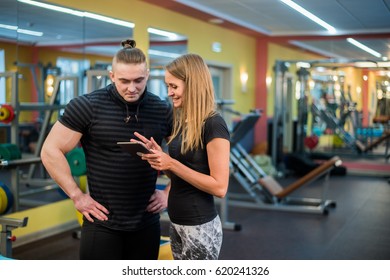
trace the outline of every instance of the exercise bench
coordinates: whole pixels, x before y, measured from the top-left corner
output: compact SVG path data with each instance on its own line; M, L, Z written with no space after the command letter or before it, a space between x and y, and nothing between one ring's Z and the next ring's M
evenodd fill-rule
M390 131L385 131L382 136L376 139L366 146L362 143L360 143L358 147L360 152L363 153L365 153L372 150L382 143L386 141L385 157L388 158L388 154L390 142Z
M326 161L302 177L290 184L286 187L282 187L272 176L267 176L259 179L259 183L272 195L272 203L275 205L281 206L291 210L291 206L303 206L305 211L311 210L318 213L328 214L328 208L336 208L336 202L326 199L329 182L330 172L335 166L339 166L342 162L338 156L334 156L334 157ZM323 184L323 199L295 198L288 196L296 190L318 179L323 176L325 176Z

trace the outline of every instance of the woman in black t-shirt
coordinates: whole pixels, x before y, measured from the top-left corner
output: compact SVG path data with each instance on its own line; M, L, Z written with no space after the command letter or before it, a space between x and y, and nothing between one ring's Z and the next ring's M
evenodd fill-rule
M226 124L221 116L215 109L214 93L211 76L208 67L202 58L195 54L186 54L174 60L166 66L165 82L168 89L168 95L172 100L174 111L174 121L173 132L169 141L169 155L163 152L160 146L151 138L135 133L138 137L152 149L153 154L143 154L142 159L147 160L154 169L164 171L171 179L171 183L168 200L168 213L171 221L170 234L172 251L175 259L218 259L222 243L222 226L214 202L214 196L222 198L226 195L229 179L230 135Z

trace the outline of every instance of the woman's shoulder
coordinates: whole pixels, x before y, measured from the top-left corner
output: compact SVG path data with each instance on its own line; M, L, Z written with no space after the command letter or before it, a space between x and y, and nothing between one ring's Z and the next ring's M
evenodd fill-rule
M216 112L212 114L205 120L205 131L206 135L208 135L213 138L216 138L214 137L229 139L230 135L227 125L224 119L220 113Z
M217 111L214 111L207 117L205 121L206 125L223 124L227 125L224 119L221 114Z

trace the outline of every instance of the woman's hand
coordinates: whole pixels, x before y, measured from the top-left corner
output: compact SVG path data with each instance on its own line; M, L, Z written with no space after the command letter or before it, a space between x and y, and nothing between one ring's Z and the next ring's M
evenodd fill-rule
M155 141L153 137L149 138L151 139L149 140L145 137L139 133L138 132L134 132L134 135L138 138L146 145L148 149L153 150L163 151L162 150L162 149ZM138 140L131 139L132 143L133 142Z
M167 154L165 153L161 150L155 150L151 149L152 153L148 154L144 154L140 155L142 160L147 160L153 169L160 171L166 171L170 169L171 165L173 159Z
M168 154L164 153L162 149L154 139L152 136L149 140L138 132L134 132L134 135L140 139L152 152L153 153L147 154L141 154L140 152L139 156L144 160L148 161L152 168L153 168L159 171L168 170L170 165L169 165L172 159ZM138 141L133 139L132 139L129 141Z

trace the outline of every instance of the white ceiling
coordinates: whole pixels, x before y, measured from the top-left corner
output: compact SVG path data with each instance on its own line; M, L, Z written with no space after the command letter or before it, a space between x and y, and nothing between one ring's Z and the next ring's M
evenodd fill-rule
M226 19L259 32L274 36L279 35L327 35L326 30L295 11L281 1L277 0L176 0L176 2L201 10L222 18ZM339 34L379 33L390 32L390 1L386 0L295 0L294 2L328 23L336 28Z
M351 37L381 54L390 58L390 0L294 0L297 4L337 29L337 34L329 34L327 30L294 10L279 0L176 0L175 2L186 5L216 17L270 37L278 41L285 39L292 44L334 58L361 59L377 59L372 55L367 53L348 43L344 38Z
M329 24L336 28L337 34L330 34L322 27L293 10L279 0L148 0L141 0L146 2L189 15L201 20L223 19L222 26L244 30L256 37L268 37L271 41L286 43L333 58L338 58L368 60L377 59L372 55L367 53L348 43L345 38L351 37L380 53L390 58L390 0L295 0L295 2ZM0 28L0 40L17 40L22 43L43 46L54 45L65 46L69 44L73 50L79 50L82 45L84 52L96 52L108 54L113 54L119 47L119 43L122 39L132 37L132 29L109 24L90 19L84 19L28 5L12 0L0 0L0 24L17 25L21 28L31 29L44 32L44 37L35 37ZM171 50L175 53L182 53L186 51L182 45L176 44L172 47L151 44L152 48L163 51ZM167 41L160 36L152 36L151 41L156 42ZM99 47L95 47L95 42L101 43Z

